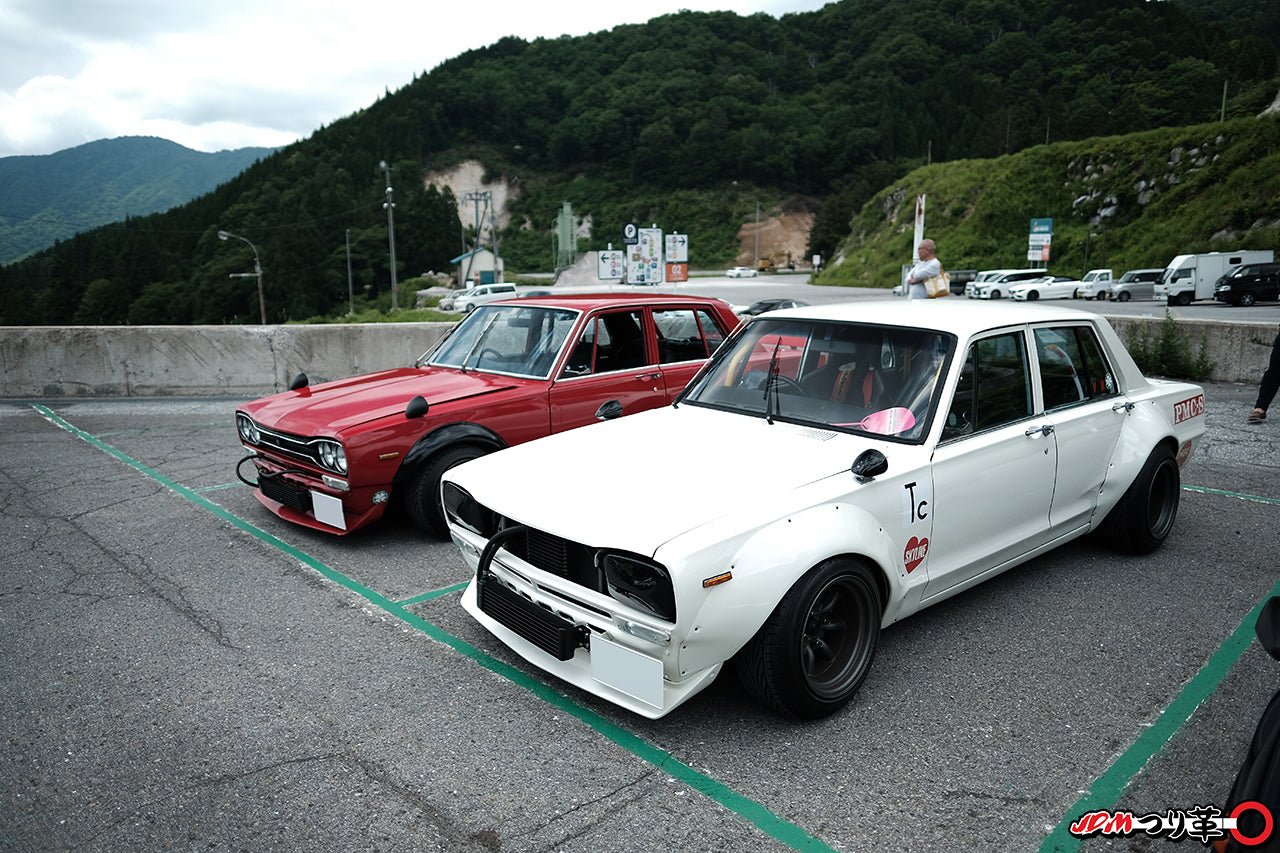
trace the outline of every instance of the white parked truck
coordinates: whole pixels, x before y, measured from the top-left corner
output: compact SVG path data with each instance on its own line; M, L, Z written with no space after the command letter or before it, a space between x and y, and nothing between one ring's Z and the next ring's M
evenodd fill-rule
M1235 267L1247 263L1266 263L1274 261L1274 252L1270 250L1243 250L1232 252L1218 252L1198 254L1178 255L1169 263L1154 288L1155 300L1165 299L1169 305L1186 305L1195 300L1214 299L1215 285L1219 278Z

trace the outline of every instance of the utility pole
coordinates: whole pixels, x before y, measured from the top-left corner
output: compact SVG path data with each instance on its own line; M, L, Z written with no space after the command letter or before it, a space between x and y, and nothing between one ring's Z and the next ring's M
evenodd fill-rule
M380 166L384 172L386 187L385 191L386 199L383 207L387 210L390 254L390 273L393 311L398 310L398 291L394 233L393 200L393 192L390 182L390 167L386 161L380 161Z
M464 278L468 284L459 283L464 287L470 284L470 271L475 261L475 255L481 244L482 220L480 210L480 203L484 201L486 211L488 211L492 197L492 192L487 191L474 191L465 193L462 198L462 202L473 201L475 212L474 224L475 228L475 241L473 250L468 260L467 271ZM496 272L497 265L496 250L494 262Z

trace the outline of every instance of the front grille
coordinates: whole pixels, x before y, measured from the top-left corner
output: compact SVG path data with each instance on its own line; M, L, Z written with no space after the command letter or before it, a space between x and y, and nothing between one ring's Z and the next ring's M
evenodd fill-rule
M305 513L312 510L312 499L309 491L295 486L285 480L281 475L270 475L260 472L258 479L259 488L264 496L294 510Z
M522 556L527 562L550 573L563 577L569 577L569 542L562 538L537 530L529 529L525 536L525 552Z
M313 448L308 439L277 431L264 428L259 425L259 446L276 451L286 456L306 461L314 464L318 464Z
M540 530L529 528L524 535L509 539L505 546L508 551L530 564L544 571L590 589L603 592L604 586L594 563L594 552L585 546Z
M480 610L540 649L562 661L571 660L577 647L585 645L585 628L580 628L504 586L490 576L484 575L477 580L477 599Z

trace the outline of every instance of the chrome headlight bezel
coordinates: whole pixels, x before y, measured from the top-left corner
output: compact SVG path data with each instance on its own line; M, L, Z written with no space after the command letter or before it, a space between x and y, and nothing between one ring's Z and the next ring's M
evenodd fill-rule
M236 418L237 430L240 437L243 442L256 446L260 444L261 440L261 435L257 426L250 417L242 413L237 413Z
M348 472L348 466L344 446L339 442L332 439L319 439L314 442L316 457L322 467L334 472L345 476Z

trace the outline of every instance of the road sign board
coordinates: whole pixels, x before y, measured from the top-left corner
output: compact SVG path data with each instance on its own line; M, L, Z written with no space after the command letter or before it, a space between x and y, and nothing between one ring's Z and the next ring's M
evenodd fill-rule
M674 233L666 236L665 241L665 259L668 264L675 263L688 263L688 235Z
M621 280L626 266L626 253L622 250L603 250L598 252L597 277L601 280Z

